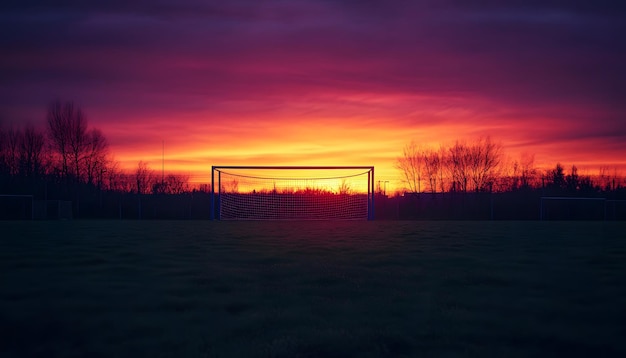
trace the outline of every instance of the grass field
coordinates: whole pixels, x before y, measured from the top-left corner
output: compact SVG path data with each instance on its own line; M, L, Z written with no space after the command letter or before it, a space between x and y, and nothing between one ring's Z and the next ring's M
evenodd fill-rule
M626 222L276 222L128 221L48 221L44 222L0 222L0 357L86 357L473 357L626 357Z

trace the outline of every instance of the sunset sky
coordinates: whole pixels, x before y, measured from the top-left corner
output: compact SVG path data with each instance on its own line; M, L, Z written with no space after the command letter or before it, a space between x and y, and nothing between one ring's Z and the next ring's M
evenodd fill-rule
M514 159L524 152L534 153L538 166L553 166L558 161L592 172L601 166L626 167L626 2L554 0L476 1L457 0L409 1L305 0L165 1L8 1L0 4L0 119L4 125L30 123L43 126L47 104L56 99L75 101L87 115L90 125L102 129L110 143L112 153L124 168L134 168L141 159L160 170L163 141L165 145L165 170L190 172L193 180L204 181L212 165L375 165L378 179L395 181L400 175L392 165L409 141L435 146L490 135Z

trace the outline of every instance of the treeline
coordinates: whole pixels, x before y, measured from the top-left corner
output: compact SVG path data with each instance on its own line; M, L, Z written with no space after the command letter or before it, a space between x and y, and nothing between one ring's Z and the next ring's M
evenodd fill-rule
M534 156L526 154L515 160L508 159L504 153L502 145L487 137L471 142L456 141L452 146L440 145L437 149L423 148L412 142L405 147L401 156L397 158L396 166L402 174L405 189L393 197L380 195L376 202L378 219L481 220L626 220L626 182L616 169L602 168L596 175L580 174L575 164L567 169L560 163L547 170L538 169L534 163ZM379 186L377 193L385 192Z
M401 172L405 193L468 193L515 192L519 191L540 190L546 195L564 195L573 196L588 195L595 196L599 195L624 196L626 182L616 169L601 168L597 175L580 174L576 166L572 165L568 170L558 162L553 169L541 170L534 165L534 155L524 154L517 160L506 159L501 143L493 142L489 136L472 142L457 141L451 146L440 145L438 149L423 148L412 142L404 147L402 155L396 159L396 168Z
M169 173L155 173L145 162L140 161L134 171L122 171L112 155L107 139L101 130L90 126L84 112L72 102L54 101L48 106L45 116L45 125L40 128L32 124L20 126L0 124L0 210L0 218L17 218L30 217L29 213L34 205L15 195L29 195L38 201L70 201L74 217L121 217L138 218L147 216L160 217L137 201L137 196L149 194L162 195L181 195L194 193L188 182L188 176ZM26 204L31 209L21 208ZM143 198L144 203L151 202Z
M158 176L141 160L133 172L122 171L112 155L105 135L97 128L90 128L86 117L82 110L72 102L55 101L48 106L44 129L38 129L32 124L27 124L22 127L0 125L0 194L26 194L49 198L72 200L73 194L81 190L112 191L116 192L150 194L179 194L189 191L188 176L172 174Z
M29 204L27 200L9 195L27 195L36 200L45 202L44 206L62 208L49 201L63 201L71 206L74 218L164 218L210 218L210 185L191 187L188 176L169 173L157 173L141 160L133 171L122 171L111 153L108 141L102 131L89 125L86 115L72 102L54 101L49 105L45 114L45 125L39 128L32 124L20 126L0 124L0 218L24 218L34 216L35 204ZM519 159L511 160L506 157L502 145L488 137L469 142L457 141L451 146L440 145L437 149L420 147L414 141L404 147L401 156L396 159L396 166L402 175L405 188L397 193L397 200L390 201L380 180L377 190L377 217L404 218L473 218L470 214L480 212L492 219L510 212L505 218L535 218L540 198L550 196L593 197L611 199L613 207L625 205L614 200L626 200L626 182L616 169L602 168L596 175L580 174L576 166L566 168L558 162L553 168L543 170L536 167L533 155L522 155ZM341 183L338 193L351 194L349 183ZM478 202L488 206L488 210L473 208ZM237 185L234 181L232 191L237 192ZM497 212L492 214L494 206Z

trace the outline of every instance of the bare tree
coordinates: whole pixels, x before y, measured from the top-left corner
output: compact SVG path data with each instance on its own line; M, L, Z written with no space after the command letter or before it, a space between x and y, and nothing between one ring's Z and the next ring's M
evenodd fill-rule
M135 172L135 192L139 194L146 194L150 193L151 186L154 179L154 175L153 171L149 167L147 162L140 161Z
M67 126L70 153L70 157L72 164L72 174L77 180L81 179L83 173L82 169L82 165L83 156L87 148L89 139L87 135L87 121L79 108L73 121L68 121L68 128Z
M19 152L21 143L22 135L21 131L17 129L11 125L8 129L4 134L4 158L5 164L8 170L9 175L14 176L19 175Z
M451 190L456 191L467 192L470 179L470 166L471 152L469 146L456 140L454 145L448 149L448 169L451 175L452 185Z
M562 167L561 163L557 163L554 169L553 169L547 173L547 176L550 181L549 184L551 186L558 189L564 189L566 185L565 175L563 165Z
M47 122L48 132L51 142L52 149L58 154L60 163L60 171L62 176L69 180L70 176L71 154L72 150L71 148L70 139L72 128L77 126L73 122L82 122L83 118L82 113L79 109L75 108L73 103L69 102L63 103L59 100L51 103L48 108L47 117Z
M412 142L404 147L402 156L397 158L396 163L396 168L402 172L403 182L407 185L410 192L419 193L421 190L421 186L423 163L423 154L421 150L413 140Z
M180 174L169 174L164 177L162 181L155 180L153 184L152 189L153 194L181 194L189 191L189 176Z
M435 193L437 191L438 177L442 163L442 159L440 156L440 152L432 150L424 151L424 161L423 159L425 173L429 186L431 193Z
M522 153L519 164L520 174L520 188L531 188L535 183L537 175L537 170L534 165L535 158L534 154Z
M577 167L573 164L571 168L570 174L566 175L565 180L565 184L568 190L573 192L578 190L580 187L580 178L579 176Z
M440 190L442 193L445 192L445 182L446 174L445 176L446 171L449 166L449 159L448 152L444 146L440 145L438 152L438 155L440 159L440 163L437 176L438 175Z
M47 116L47 125L51 146L56 155L61 175L68 180L80 181L101 186L103 175L106 170L108 150L108 143L100 130L96 129L88 130L87 120L81 109L72 102L62 102L58 100L49 105Z
M31 124L27 124L21 134L19 144L19 170L21 176L30 177L40 177L44 172L44 155L45 135L35 129L35 127Z
M0 176L4 175L9 173L6 156L6 134L4 128L1 126L1 122L0 125Z
M602 190L609 191L613 191L618 190L621 186L620 179L621 175L616 167L610 168L605 166L599 169L598 179L599 183L598 184Z
M466 147L467 162L466 163L469 170L469 175L472 182L474 191L480 191L491 190L492 185L498 175L497 170L502 160L502 146L491 141L490 137L480 138L473 144Z
M99 129L92 129L86 133L84 153L83 155L84 171L86 178L86 182L89 184L97 184L99 188L102 186L103 174L107 169L106 167L108 163L107 157L108 153L108 144L106 139Z
M237 179L232 179L230 182L226 183L222 183L221 191L224 193L238 193L239 191L239 183Z
M189 191L189 176L181 174L170 174L165 177L165 182L167 186L167 190L166 193L171 194L181 194Z
M119 162L110 159L107 164L106 171L102 173L103 182L102 189L106 190L124 192L131 192L133 185L128 185L131 184L129 180L127 180L128 175L119 169Z

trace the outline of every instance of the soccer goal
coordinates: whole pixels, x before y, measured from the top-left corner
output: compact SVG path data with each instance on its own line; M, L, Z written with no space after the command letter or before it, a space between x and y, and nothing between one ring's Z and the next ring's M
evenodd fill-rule
M213 166L211 178L211 218L221 220L374 220L374 166Z
M580 197L541 197L539 216L541 220L606 220L606 198Z

